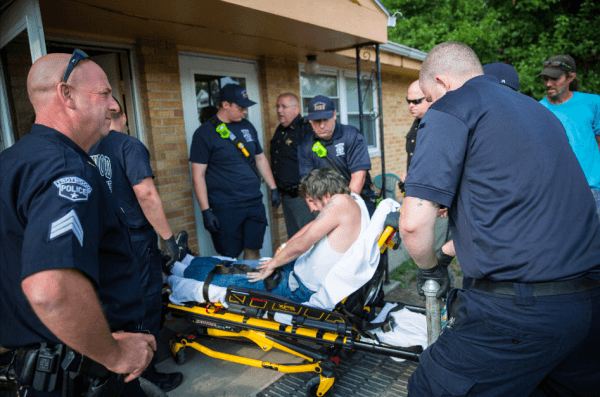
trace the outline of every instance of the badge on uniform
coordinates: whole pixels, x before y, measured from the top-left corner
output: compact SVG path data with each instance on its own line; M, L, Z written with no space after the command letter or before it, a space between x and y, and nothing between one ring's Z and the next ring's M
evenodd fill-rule
M345 154L344 143L339 143L335 145L336 152L336 156L344 156Z
M244 137L247 142L253 142L253 140L249 130L247 129L242 129L241 131Z
M80 222L76 212L73 208L66 215L55 221L50 225L49 236L49 241L71 232L73 233L78 240L81 246L83 246L83 235L84 237L83 229Z
M90 194L91 194L92 190L91 186L87 182L82 179L78 177L72 176L67 176L54 181L54 185L58 188L58 194L59 196L74 202L87 201Z

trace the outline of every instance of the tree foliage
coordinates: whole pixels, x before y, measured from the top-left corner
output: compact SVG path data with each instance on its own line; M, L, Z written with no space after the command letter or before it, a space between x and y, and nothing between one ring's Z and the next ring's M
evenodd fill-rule
M467 44L473 48L483 64L494 62L505 62L516 68L520 78L520 91L537 99L545 97L545 90L538 74L542 68L541 62L556 54L570 54L576 61L581 91L600 94L600 0L386 0L381 0L390 12L400 11L403 16L398 18L395 28L389 28L389 40L428 52L439 43L446 41L457 41Z

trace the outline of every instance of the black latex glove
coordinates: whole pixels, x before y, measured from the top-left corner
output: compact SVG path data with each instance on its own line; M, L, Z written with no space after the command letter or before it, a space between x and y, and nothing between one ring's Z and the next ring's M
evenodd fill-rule
M399 229L399 226L400 212L396 211L392 212L390 212L387 216L384 225L384 231L387 226L389 226L397 230Z
M436 250L436 255L438 260L438 264L446 268L448 267L454 258L453 256L448 255L444 253L443 252L441 248L437 249L439 250Z
M211 233L216 233L220 227L219 222L216 216L212 211L210 208L202 211L203 219L204 226L207 231Z
M167 248L172 260L178 261L181 260L180 250L178 245L173 235L169 239L165 240L165 241Z
M279 193L278 189L272 189L271 192L271 201L272 207L276 209L280 206L281 202L280 194Z
M417 293L421 296L421 300L425 301L425 296L424 292L422 288L425 282L430 279L434 280L441 286L436 295L438 299L446 297L446 296L450 290L450 280L446 268L442 266L438 263L436 266L430 269L423 269L419 268L417 275Z

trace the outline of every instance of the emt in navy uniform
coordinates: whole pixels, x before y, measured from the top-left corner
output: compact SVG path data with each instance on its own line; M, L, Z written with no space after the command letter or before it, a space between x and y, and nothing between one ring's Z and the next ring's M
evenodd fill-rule
M312 133L312 127L300 114L300 109L298 97L291 93L284 93L277 98L277 115L280 123L276 130L270 143L271 167L277 187L281 194L282 206L288 238L292 238L299 230L312 221L313 217L305 200L297 196L300 183L300 178L298 162L298 146L305 136Z
M410 396L596 396L600 379L600 345L597 334L600 324L600 227L585 176L570 146L564 129L558 119L535 100L500 84L497 78L483 75L481 64L472 49L460 43L446 41L429 52L420 70L420 86L428 101L434 102L422 119L418 137L418 150L413 158L406 182L406 193L401 214L400 229L402 239L420 269L417 276L419 285L427 278L442 280L448 276L437 262L433 247L433 229L440 205L447 206L456 250L463 273L474 280L468 290L453 289L448 296L448 321L439 338L420 355L420 365L409 379L408 389Z
M280 197L268 161L258 140L258 133L250 122L243 117L247 114L247 108L256 103L249 99L245 89L237 84L227 84L221 90L221 103L217 114L204 123L194 132L190 154L194 192L202 210L204 227L211 235L216 250L220 255L236 258L243 250L245 259L258 259L267 225L267 220L260 187L262 177L271 190L271 204L276 209L280 204ZM240 142L250 156L246 156L238 146ZM236 144L232 139L234 135L239 140ZM228 133L221 136L218 130Z
M137 261L141 278L141 287L145 312L141 328L148 330L158 341L162 310L162 290L163 284L161 258L158 246L157 231L164 240L170 255L175 260L180 260L179 249L167 220L162 203L153 181L154 175L151 168L148 150L140 140L125 133L126 129L127 119L119 102L115 99L118 110L112 113L109 135L102 134L102 139L93 146L88 153L93 159L121 208L125 211L128 220L131 242ZM170 373L160 373L155 370L156 356L142 376L166 392L173 390L181 384L183 376L180 372Z
M300 144L298 148L298 156L300 177L304 178L311 170L319 168L334 168L348 181L351 192L361 196L365 202L370 215L374 214L376 198L375 192L371 188L371 178L368 171L372 169L366 141L360 131L352 126L338 123L334 102L328 97L320 95L310 99L308 110L308 119L315 133L309 134ZM317 147L326 149L325 151Z
M143 316L143 305L139 286L140 279L130 241L125 214L117 205L91 158L86 153L101 134L108 131L112 112L118 108L111 95L111 87L104 71L77 49L71 58L68 54L52 54L41 57L33 65L27 77L28 94L36 114L36 120L30 133L0 154L1 183L0 187L0 315L2 322L0 329L0 344L19 352L16 368L17 377L23 387L19 392L27 395L60 396L63 381L64 345L103 365L113 373L126 374L123 395L143 395L137 379L150 362L156 349L156 341L152 335L128 332L138 328ZM68 384L65 391L80 393L88 389L80 375L72 382L66 377ZM56 382L27 384L30 376L47 379L54 377ZM26 357L38 357L33 367L22 365Z

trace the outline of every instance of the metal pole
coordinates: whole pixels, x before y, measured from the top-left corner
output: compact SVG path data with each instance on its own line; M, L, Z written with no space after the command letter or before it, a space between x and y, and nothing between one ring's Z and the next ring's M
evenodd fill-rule
M438 338L441 332L441 319L440 300L435 297L440 287L439 283L433 280L427 280L423 286L423 290L426 297L426 318L427 324L428 346L434 343Z
M381 82L381 68L380 59L379 44L377 43L375 44L376 52L377 76L378 106L379 129L380 139L381 163L382 173L382 182L381 186L382 198L386 199L386 184L385 155L384 134L383 111L382 95Z
M357 82L358 98L359 116L359 120L360 132L364 135L363 112L362 96L361 89L361 67L360 50L361 46L356 46L356 52L357 74Z

